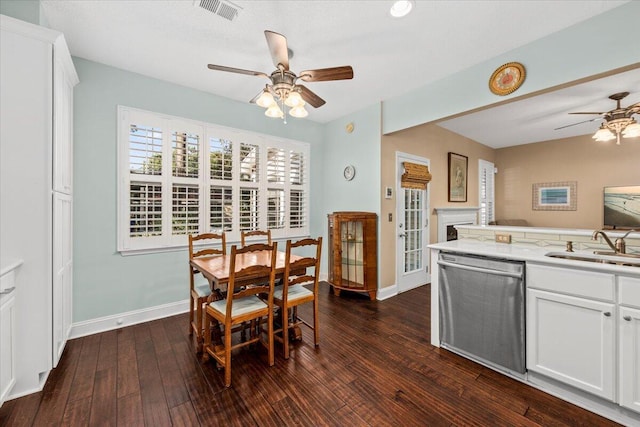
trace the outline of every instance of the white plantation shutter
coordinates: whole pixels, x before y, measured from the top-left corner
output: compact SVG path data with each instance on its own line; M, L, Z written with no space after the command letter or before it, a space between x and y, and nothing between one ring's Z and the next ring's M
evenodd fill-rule
M491 162L479 159L479 200L480 204L479 217L479 221L480 225L487 225L495 219L495 165Z
M282 229L285 225L285 211L284 188L286 180L287 150L276 147L267 147L267 180L269 187L267 190L267 222L266 227L269 229Z
M290 195L290 227L293 229L306 227L306 205L305 194L303 190L291 190Z
M240 230L271 229L273 238L303 237L309 234L309 144L202 123L126 107L118 107L118 210L118 249L121 253L154 251L186 245L186 234L226 231L229 243L240 241Z
M306 160L304 152L290 151L290 174L289 209L289 226L293 229L305 228L307 225L306 219L308 214L307 211L307 193L305 190L308 178L306 174L307 170L305 161Z
M269 189L267 193L268 195L267 222L267 229L281 229L285 227L285 200L284 195L285 193L283 189Z
M143 237L158 236L162 235L162 189L161 185L157 185L139 182L131 182L129 198L130 202L129 209L129 236L133 238Z
M256 230L260 228L259 203L259 193L257 189L245 188L240 188L240 195L239 224L240 230L245 231Z
M152 126L143 126L132 123L129 127L128 149L129 159L129 170L131 174L156 175L161 175L162 171L162 130Z
M172 169L174 177L190 177L197 178L199 175L199 135L182 132L172 132Z
M233 144L231 141L213 137L209 139L210 171L210 178L214 180L223 180L228 181L232 180L233 166L232 156Z
M302 185L306 181L305 172L304 157L303 153L291 151L290 156L290 183L293 185Z
M245 143L240 143L240 181L245 182L251 182L255 183L259 182L260 170L260 153L259 146Z
M199 229L199 188L195 185L184 185L174 184L172 188L172 235L184 235L194 233L198 233Z
M269 147L267 151L267 179L268 183L284 184L285 180L286 154L286 150L279 148Z
M210 231L217 232L223 231L228 232L232 230L233 214L233 191L231 187L217 186L211 186L210 195Z

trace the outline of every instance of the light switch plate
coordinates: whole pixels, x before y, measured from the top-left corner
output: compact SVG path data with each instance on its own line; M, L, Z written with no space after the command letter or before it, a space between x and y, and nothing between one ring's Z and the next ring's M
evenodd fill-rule
M511 243L511 235L509 234L496 234L495 237L495 241L501 243Z

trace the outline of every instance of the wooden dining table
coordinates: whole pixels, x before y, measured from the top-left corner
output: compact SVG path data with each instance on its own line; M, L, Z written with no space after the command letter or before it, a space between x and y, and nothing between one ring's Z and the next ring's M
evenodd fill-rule
M209 281L212 291L220 290L224 290L229 281L229 269L231 258L230 254L196 258L190 261L191 266L202 274ZM252 265L269 265L271 261L270 258L270 251L257 251L238 255L236 259L236 271ZM283 279L285 268L286 253L278 251L276 255L276 280ZM270 278L267 276L247 276L243 275L241 280L236 280L236 285L240 286L252 283L265 281ZM291 254L290 261L293 263L303 257ZM301 272L292 272L294 274Z

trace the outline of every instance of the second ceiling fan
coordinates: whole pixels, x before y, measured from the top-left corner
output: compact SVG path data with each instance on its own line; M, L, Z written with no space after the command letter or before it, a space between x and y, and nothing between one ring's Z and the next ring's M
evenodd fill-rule
M250 101L268 109L264 112L268 117L285 118L285 106L290 107L289 114L294 117L305 117L309 114L304 108L306 103L316 108L320 107L325 104L325 101L305 86L297 83L300 79L305 82L344 80L353 78L353 70L351 66L344 66L302 71L297 75L289 69L289 52L286 37L278 33L266 30L265 35L271 56L276 69L269 75L262 72L248 70L212 64L208 64L208 69L248 75L265 77L271 81L263 90Z

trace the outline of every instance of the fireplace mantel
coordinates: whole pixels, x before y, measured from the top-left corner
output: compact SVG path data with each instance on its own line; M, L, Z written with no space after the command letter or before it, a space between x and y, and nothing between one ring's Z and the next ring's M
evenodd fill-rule
M438 242L443 242L447 240L447 226L464 224L467 225L477 225L477 218L479 207L443 207L441 208L435 208L438 220Z

